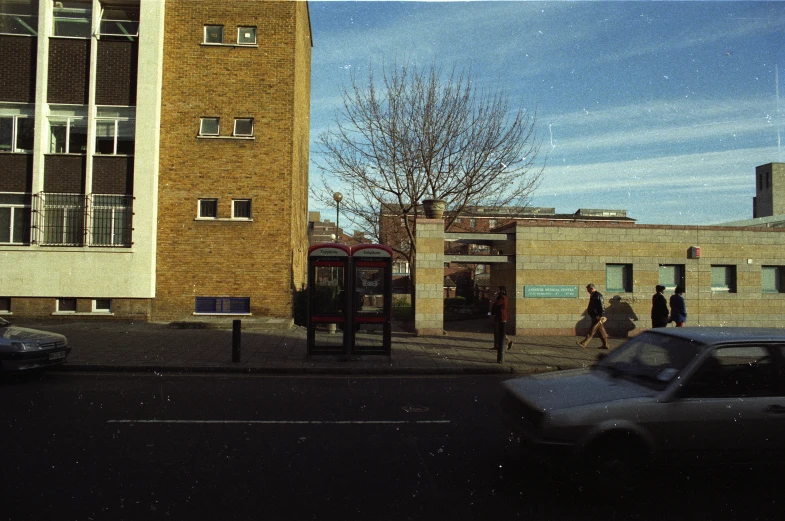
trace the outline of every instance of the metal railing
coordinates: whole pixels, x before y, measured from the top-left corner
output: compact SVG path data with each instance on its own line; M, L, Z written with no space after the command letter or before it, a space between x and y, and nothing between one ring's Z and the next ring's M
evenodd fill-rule
M34 196L33 213L33 241L44 246L85 246L108 247L130 247L132 242L133 196L120 195L43 193Z

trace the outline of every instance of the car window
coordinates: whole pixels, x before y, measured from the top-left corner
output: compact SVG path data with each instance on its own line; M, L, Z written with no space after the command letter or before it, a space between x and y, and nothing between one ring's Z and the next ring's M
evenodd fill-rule
M777 360L771 356L770 348L766 346L735 346L716 348L697 370L686 386L685 397L749 397L783 395L782 373ZM782 352L782 346L775 348Z
M645 381L661 388L676 377L697 355L701 346L688 340L656 334L644 333L630 340L599 363L597 367L607 369L617 376L624 376Z

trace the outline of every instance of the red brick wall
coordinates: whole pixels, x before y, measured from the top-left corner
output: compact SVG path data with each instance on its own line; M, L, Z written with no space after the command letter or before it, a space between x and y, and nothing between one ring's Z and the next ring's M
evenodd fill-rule
M32 192L32 154L2 154L0 157L0 192Z
M85 193L85 172L86 160L85 156L69 155L47 155L45 159L44 191L58 193Z
M104 105L136 106L137 67L138 63L138 42L108 40L104 38L98 42L96 84L96 104Z
M89 67L89 52L90 40L84 39L74 39L52 38L49 42L48 103L79 104L88 104Z
M307 109L295 107L307 101L308 88L297 84L305 80L303 61L310 62L310 46L297 46L298 35L309 29L303 2L267 2L235 0L230 3L213 0L169 0L166 6L166 33L164 47L159 196L156 296L153 306L153 320L178 319L193 313L195 296L250 297L252 314L259 316L292 317L292 288L304 279L304 260L307 249L306 226L307 188ZM254 117L255 140L197 139L200 117L221 117L221 137L231 136L234 117ZM230 218L232 199L252 199L253 222L233 221L195 221L199 198L217 198L219 219ZM204 24L223 24L225 43L236 43L237 26L257 26L258 47L202 46Z
M38 38L19 36L0 35L0 101L21 102L33 103L35 99L37 52Z

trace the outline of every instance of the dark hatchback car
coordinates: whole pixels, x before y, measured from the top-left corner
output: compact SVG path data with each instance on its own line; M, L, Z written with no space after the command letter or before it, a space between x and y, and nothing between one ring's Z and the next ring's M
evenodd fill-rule
M64 363L71 349L65 336L55 333L39 330L15 326L0 316L0 374L33 371Z
M652 463L677 464L706 463L782 463L785 459L785 329L692 327L653 329L631 339L589 368L514 378L504 382L501 409L504 419L518 433L529 454L552 463L560 463L592 475L594 481L610 483L633 477Z

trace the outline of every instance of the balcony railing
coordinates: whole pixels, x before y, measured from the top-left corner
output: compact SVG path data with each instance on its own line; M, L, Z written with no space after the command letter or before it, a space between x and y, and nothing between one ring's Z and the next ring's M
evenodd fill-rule
M40 193L35 197L33 215L33 236L38 244L45 246L84 246L107 247L130 247L132 242L133 197L123 195Z

